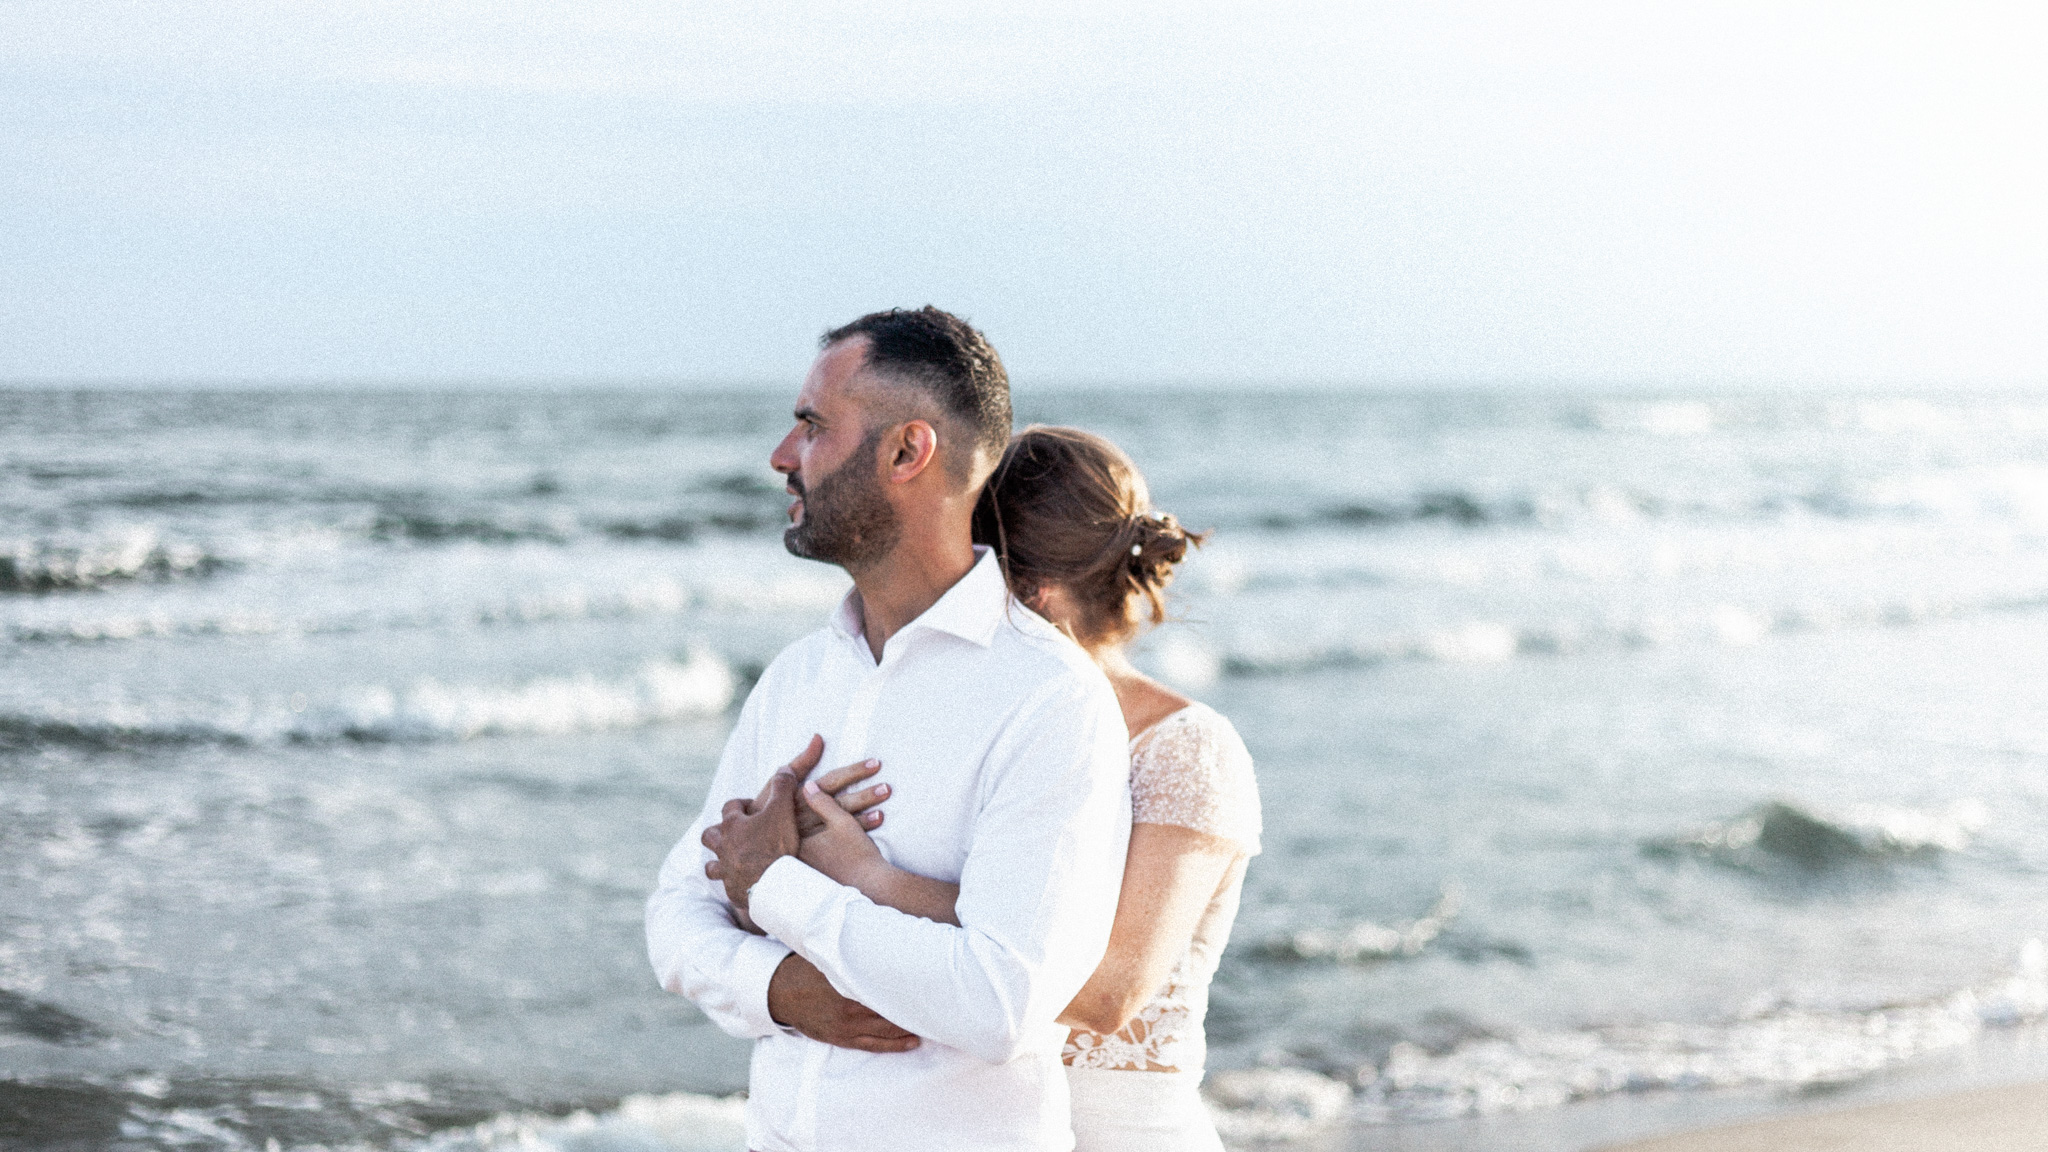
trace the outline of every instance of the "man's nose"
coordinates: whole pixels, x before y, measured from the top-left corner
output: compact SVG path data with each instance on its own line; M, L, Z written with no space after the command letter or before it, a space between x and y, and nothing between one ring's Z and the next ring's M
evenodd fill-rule
M798 470L800 464L793 442L796 434L793 429L782 441L771 454L769 462L772 470L785 475L795 474Z

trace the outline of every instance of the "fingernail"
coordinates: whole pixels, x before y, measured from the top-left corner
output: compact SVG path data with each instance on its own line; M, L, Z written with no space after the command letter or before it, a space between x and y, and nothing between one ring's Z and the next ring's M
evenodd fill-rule
M816 794L820 791L819 786L815 781L807 781L804 785L804 791L808 794Z
M876 795L886 797L890 792L890 786L887 783L876 785Z

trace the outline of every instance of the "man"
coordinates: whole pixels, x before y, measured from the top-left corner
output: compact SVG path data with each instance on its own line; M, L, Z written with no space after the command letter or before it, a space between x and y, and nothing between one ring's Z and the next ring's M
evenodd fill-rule
M784 543L793 554L844 566L855 586L827 626L788 647L765 671L741 711L699 819L667 858L646 914L650 957L664 988L688 996L725 1031L755 1040L746 1123L754 1152L834 1150L1062 1152L1072 1146L1057 1015L1085 982L1106 947L1130 828L1126 733L1112 690L1078 646L1008 595L996 556L971 544L971 511L1011 432L1007 380L993 348L967 323L931 307L872 314L829 333L796 401L795 426L770 457L794 497ZM881 907L805 865L796 821L798 777L823 757L834 764L877 759L895 798L875 841L895 865L960 886L955 927Z

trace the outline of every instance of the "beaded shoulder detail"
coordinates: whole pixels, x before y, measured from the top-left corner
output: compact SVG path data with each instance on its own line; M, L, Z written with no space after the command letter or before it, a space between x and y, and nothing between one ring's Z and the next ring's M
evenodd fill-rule
M1229 720L1198 702L1169 715L1131 741L1133 822L1176 825L1234 841L1248 856L1259 853L1262 822L1251 757Z

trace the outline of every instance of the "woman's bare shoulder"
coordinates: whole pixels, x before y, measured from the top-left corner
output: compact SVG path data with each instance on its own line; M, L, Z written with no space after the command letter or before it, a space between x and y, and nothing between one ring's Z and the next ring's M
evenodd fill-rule
M1187 709L1196 702L1148 678L1124 686L1118 693L1128 729L1134 739L1147 733L1163 721Z

